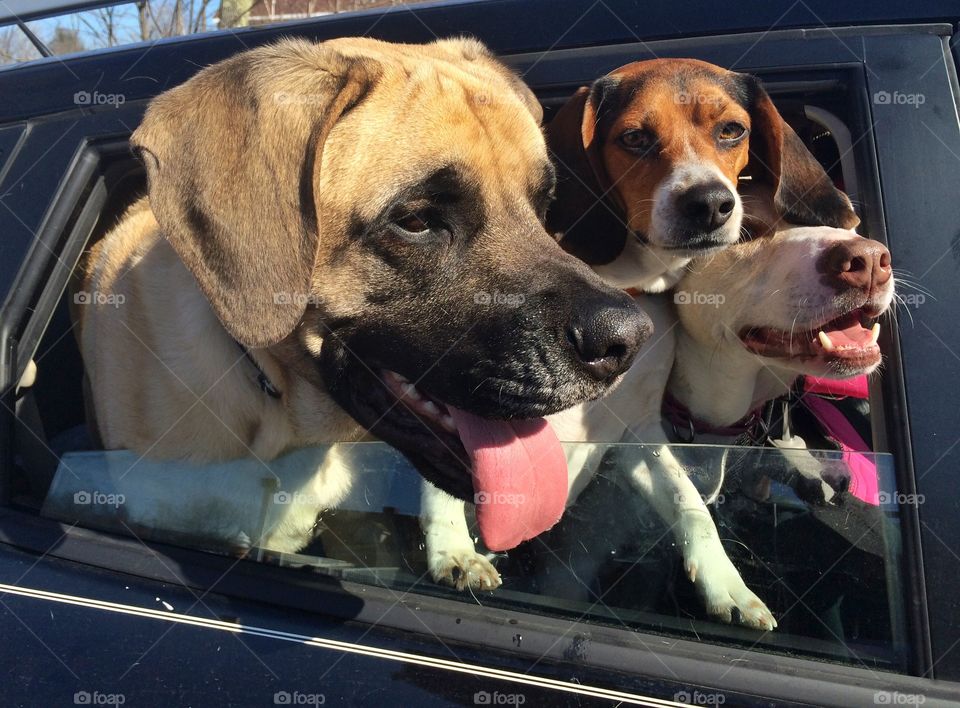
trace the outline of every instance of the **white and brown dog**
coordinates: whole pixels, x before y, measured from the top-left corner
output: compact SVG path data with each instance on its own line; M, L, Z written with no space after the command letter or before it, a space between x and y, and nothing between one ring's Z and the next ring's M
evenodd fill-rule
M671 423L696 434L695 442L730 446L751 430L745 422L767 402L788 393L800 374L839 379L875 372L881 361L878 318L889 309L895 292L889 252L883 245L844 228L780 226L774 233L737 244L693 263L676 290L692 297L676 297L679 326L676 331L676 357L668 388L672 400ZM659 457L645 458L633 473L634 491L639 491L670 530L673 542L683 555L684 567L712 616L768 629L776 627L771 614L747 586L726 553L707 505L723 487L723 465L709 471L708 492L696 486L668 448L661 448ZM562 559L541 553L540 576L550 581L553 592L582 601L606 558L584 521L575 519L550 540L551 546L574 549ZM624 514L622 525L604 525L603 549L630 546L631 514ZM627 449L620 464L636 463L636 451ZM620 479L618 503L631 494ZM784 454L805 455L805 450L790 450Z
M550 417L561 439L573 442L667 442L661 422L661 403L674 360L676 321L672 303L657 294L678 284L694 258L722 254L741 238L745 205L735 186L747 171L758 190L751 200L762 214L793 223L849 228L858 222L845 195L835 189L826 174L778 112L756 78L693 60L655 60L629 64L579 90L548 126L548 141L558 167L557 201L548 216L548 227L557 234L563 247L592 266L608 283L639 293L638 299L654 321L656 334L619 386L606 398ZM463 504L425 485L422 520L427 539L428 563L435 579L463 586L494 587L500 582L494 568L475 550L463 516ZM771 628L776 625L767 607L746 587L724 554L704 553L705 547L688 544L687 566L711 613L730 622L734 617L748 626ZM667 520L679 514L676 498L696 497L698 514L704 503L667 447L655 453L629 470L633 483ZM568 457L571 503L589 480L598 460L583 444ZM689 539L693 522L676 525L678 537Z

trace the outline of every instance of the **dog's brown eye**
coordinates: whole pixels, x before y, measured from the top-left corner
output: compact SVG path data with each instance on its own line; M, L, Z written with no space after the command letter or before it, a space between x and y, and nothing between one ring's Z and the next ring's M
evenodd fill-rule
M417 213L410 213L394 221L394 223L402 229L413 234L419 234L431 230L425 217Z
M619 140L622 145L633 152L646 153L655 147L657 143L656 136L649 131L640 129L626 130L620 137Z
M747 132L746 127L739 123L735 122L728 122L720 127L718 135L719 138L724 141L735 141L745 136Z

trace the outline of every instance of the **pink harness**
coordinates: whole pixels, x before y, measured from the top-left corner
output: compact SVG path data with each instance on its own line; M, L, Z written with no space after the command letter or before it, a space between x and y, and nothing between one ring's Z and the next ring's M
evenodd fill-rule
M802 396L802 402L818 421L824 433L840 447L842 458L850 471L849 493L867 503L879 506L879 489L876 465L867 453L873 452L843 414L821 395L868 399L867 377L863 375L845 380L832 380L805 376L803 384L805 392L818 395Z

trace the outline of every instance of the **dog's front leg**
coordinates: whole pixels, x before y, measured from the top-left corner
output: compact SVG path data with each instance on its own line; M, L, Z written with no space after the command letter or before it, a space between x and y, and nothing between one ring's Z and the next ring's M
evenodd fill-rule
M631 467L631 480L670 529L678 546L682 551L686 572L703 599L709 614L726 622L734 622L759 629L772 630L777 624L767 606L748 588L723 548L717 529L700 493L666 443L661 426L657 424L637 433L640 439L656 443L642 450L643 459Z
M420 522L425 538L425 546L428 570L435 582L453 586L460 590L467 588L489 590L499 587L503 583L496 569L485 556L477 552L469 532L465 516L465 502L451 496L424 480L421 489L421 505Z

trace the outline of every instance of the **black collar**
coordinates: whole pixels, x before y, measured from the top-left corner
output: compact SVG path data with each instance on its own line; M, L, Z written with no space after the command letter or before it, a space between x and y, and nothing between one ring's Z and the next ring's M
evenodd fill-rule
M239 342L235 342L243 355L247 360L257 371L257 383L260 389L272 398L279 399L282 397L282 393L272 382L251 354L248 348Z
M743 418L727 426L714 426L695 417L690 410L669 392L665 392L662 404L662 414L672 426L674 439L682 443L693 443L698 435L712 435L734 439L734 445L754 445L763 440L766 434L766 427L764 419L764 403L747 413Z

